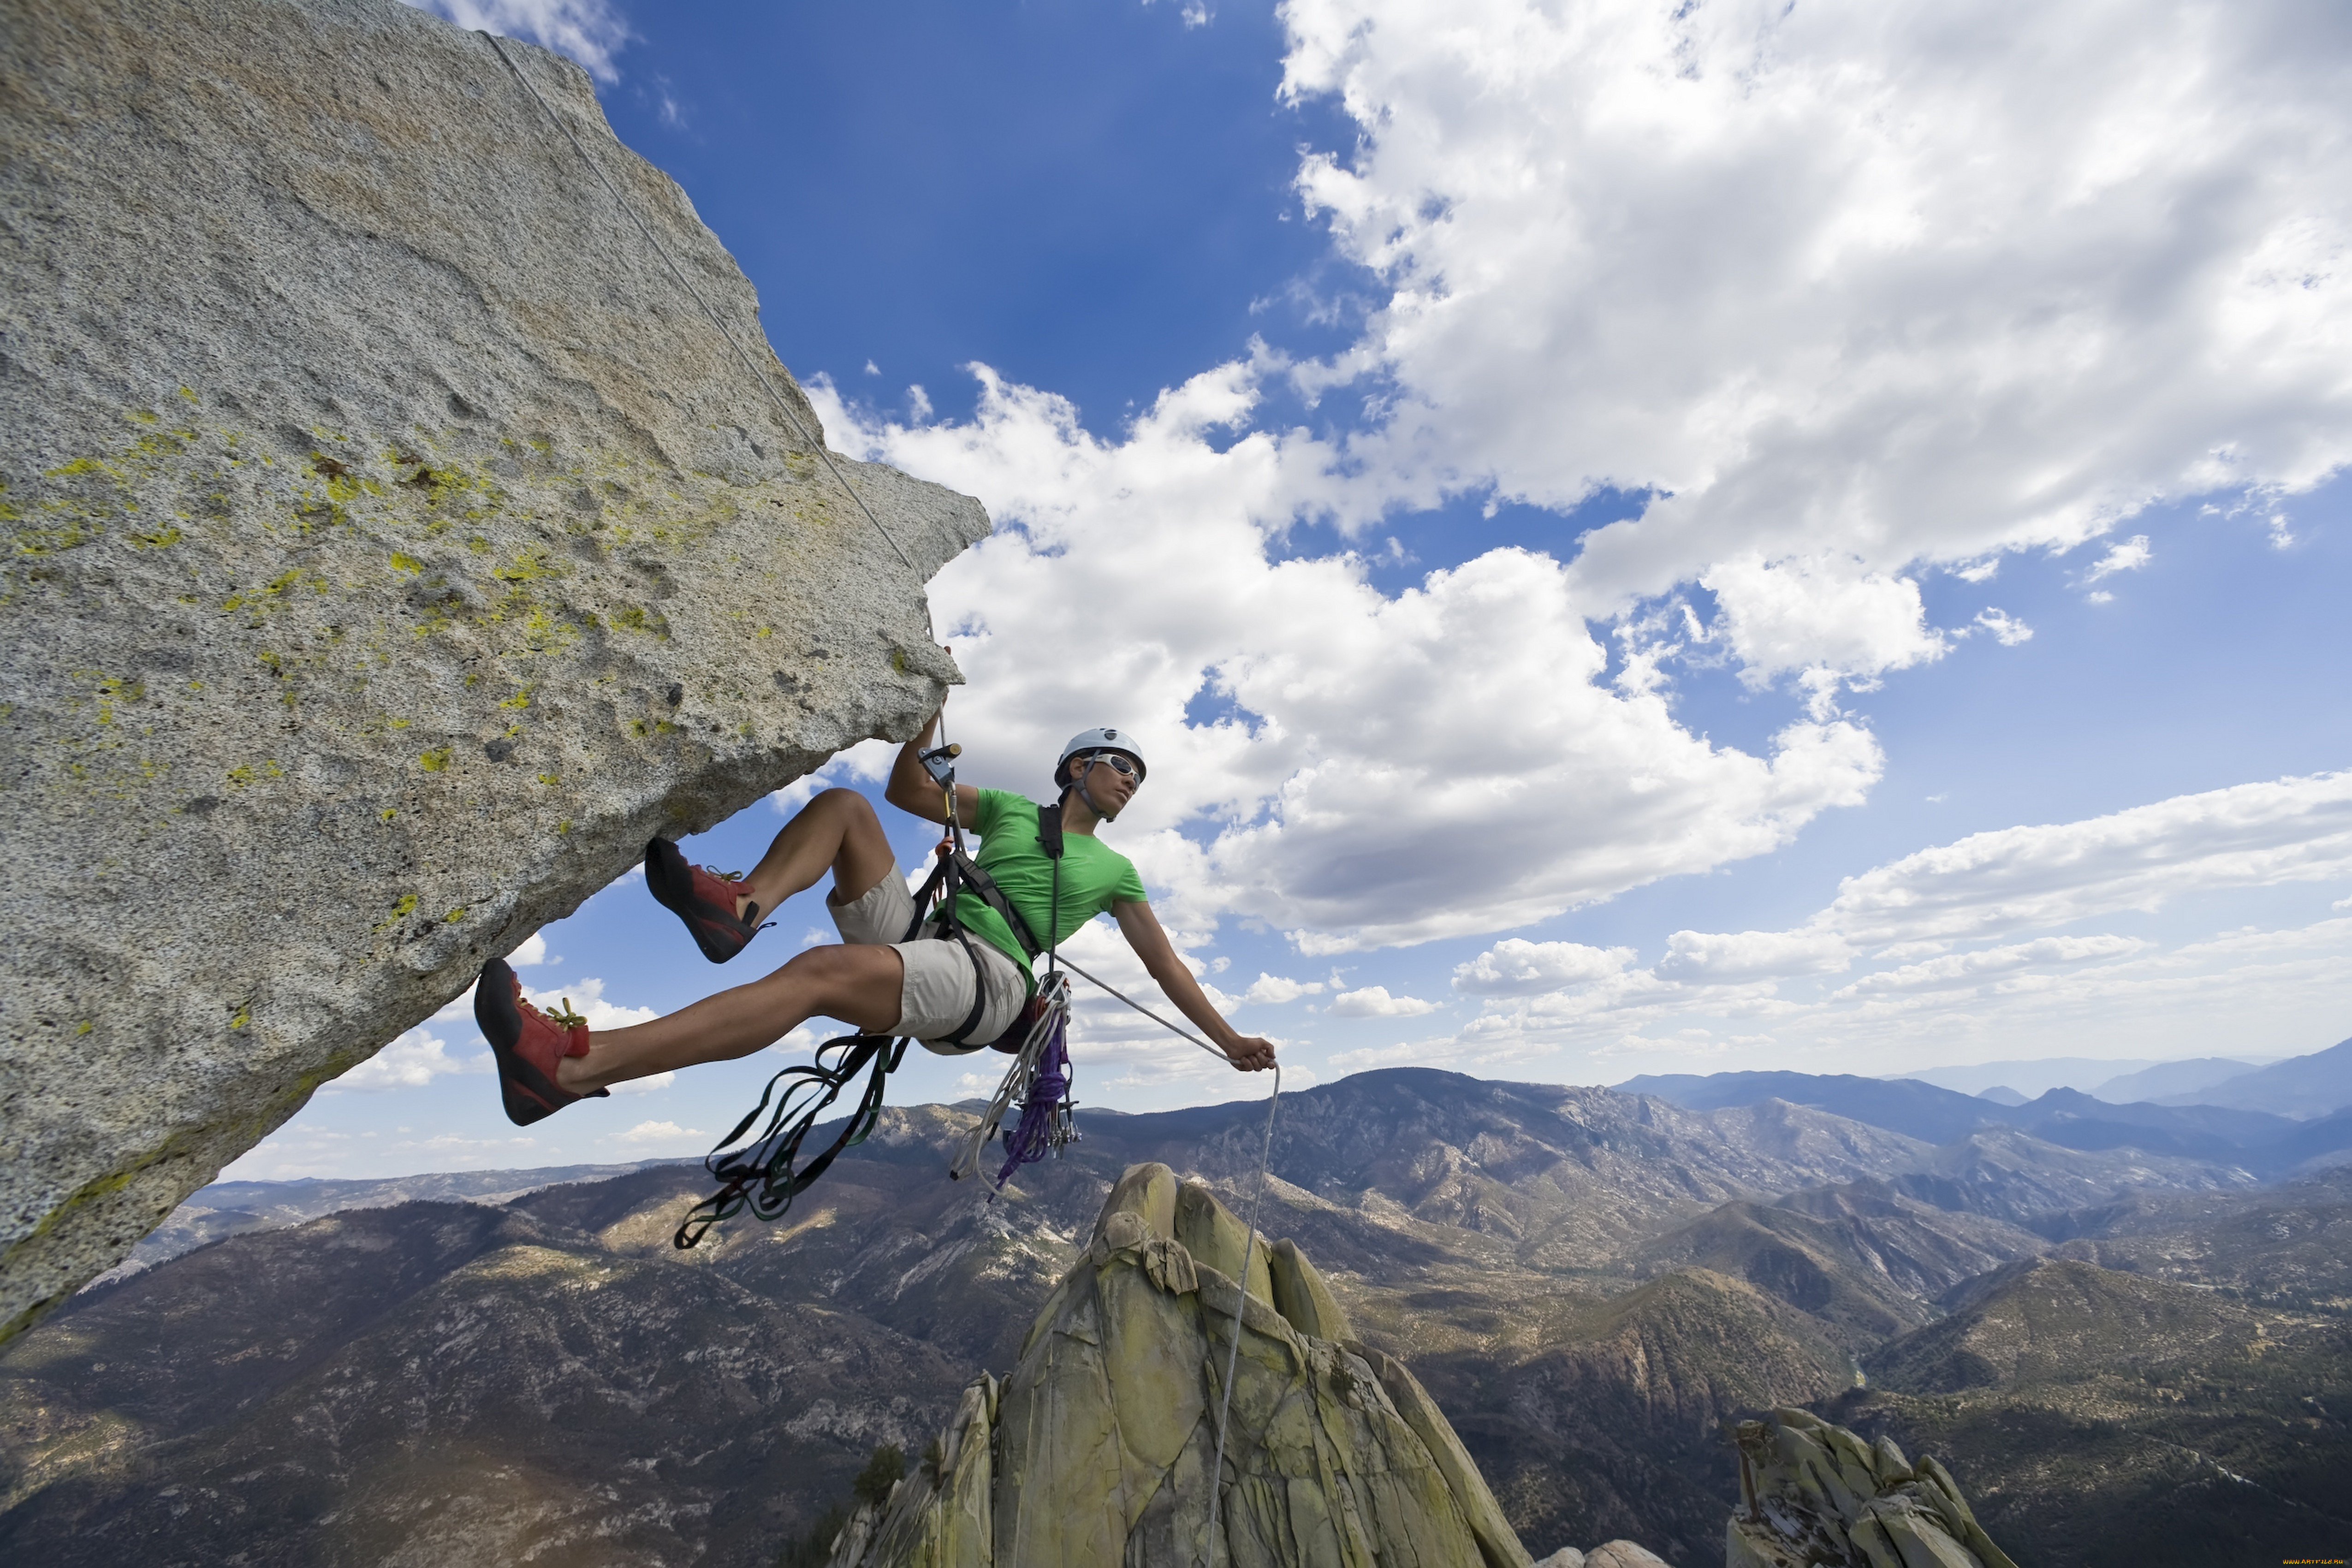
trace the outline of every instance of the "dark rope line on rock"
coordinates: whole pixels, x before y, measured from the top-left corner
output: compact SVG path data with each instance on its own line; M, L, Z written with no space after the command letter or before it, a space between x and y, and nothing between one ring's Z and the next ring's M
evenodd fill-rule
M912 563L862 497L834 463L821 438L814 441L781 395L698 291L601 166L505 50L498 35L483 32L495 51L559 130L630 219L746 368L778 407L796 437L813 450L908 571L914 571Z
M1257 1227L1257 1219L1269 1169L1276 1109L1279 1100L1281 1070L1277 1062L1257 1183L1246 1225L1244 1254L1240 1279L1236 1280L1237 1296L1228 1363L1221 1394L1215 1461L1213 1469L1206 1563L1213 1568L1216 1558L1218 1507L1222 1492L1222 1472L1231 1401L1237 1363L1248 1277Z
M1211 1495L1205 1563L1213 1568L1216 1558L1218 1514L1222 1490L1222 1468L1226 1445L1231 1399L1237 1365L1249 1269L1253 1258L1258 1215L1270 1167L1271 1148L1281 1087L1281 1068L1277 1061L1257 1180L1246 1225L1244 1254L1241 1268L1227 1366L1221 1391L1215 1456L1211 1473ZM1140 1014L1223 1061L1225 1054L1063 957L1059 963Z

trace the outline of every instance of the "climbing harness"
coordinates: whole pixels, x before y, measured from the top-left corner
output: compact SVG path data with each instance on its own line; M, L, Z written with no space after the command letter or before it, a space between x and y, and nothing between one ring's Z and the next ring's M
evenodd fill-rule
M1016 1101L1022 1106L1019 1123L1003 1139L1007 1157L992 1182L989 1200L992 1203L1015 1170L1077 1142L1066 1043L1071 995L1057 956L1060 919L1059 893L1065 843L1059 798L1053 805L1038 806L1038 840L1052 864L1046 940L1042 945L1047 969L1023 1015L1029 1026L988 1108L948 1171L951 1181L977 1172L981 1152L991 1136L1000 1135L1003 1117ZM1034 963L1042 947L1020 912L976 864L967 877L977 895L1001 916ZM948 819L956 821L950 797Z
M912 563L896 541L833 461L822 440L813 440L793 410L668 253L571 129L557 114L505 49L498 35L483 31L494 50L564 136L626 215L739 359L773 402L800 442L813 450L905 566L913 571Z

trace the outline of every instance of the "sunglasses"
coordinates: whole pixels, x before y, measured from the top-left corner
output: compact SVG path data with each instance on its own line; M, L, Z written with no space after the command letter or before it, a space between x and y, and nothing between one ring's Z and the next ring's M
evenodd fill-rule
M1131 760L1121 754L1106 752L1094 755L1088 762L1089 766L1097 763L1108 765L1120 774L1127 777L1139 777L1139 770Z

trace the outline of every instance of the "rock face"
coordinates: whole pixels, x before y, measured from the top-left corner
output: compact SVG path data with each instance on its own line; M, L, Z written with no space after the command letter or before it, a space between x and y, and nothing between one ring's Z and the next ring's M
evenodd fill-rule
M956 674L931 635L923 582L989 525L977 502L878 467L821 460L817 419L761 333L752 289L675 184L614 141L582 71L549 53L459 30L394 0L0 0L0 526L7 531L0 729L7 797L0 1073L0 1339L66 1296L331 1079L462 991L478 968L623 872L652 835L699 831L865 737L910 734ZM726 327L723 336L636 226L641 219ZM635 211L624 211L551 111Z
M1671 1568L1663 1558L1633 1542L1622 1539L1606 1542L1587 1552L1572 1547L1564 1547L1538 1562L1534 1568Z
M1165 1164L1130 1167L1103 1207L1088 1251L1047 1300L1009 1378L974 1381L940 1441L880 1510L860 1510L835 1543L832 1568L1024 1567L1328 1564L1529 1568L1530 1560L1443 1415L1404 1365L1351 1339L1343 1310L1296 1246L1256 1244L1241 1289L1246 1229L1202 1184L1179 1183ZM1208 1521L1219 1405L1237 1303L1243 1318L1213 1552Z
M1948 1470L1930 1457L1913 1466L1888 1437L1871 1442L1801 1410L1784 1407L1764 1421L1742 1422L1736 1430L1741 1478L1742 1502L1726 1525L1726 1568L1806 1568L1819 1563L1872 1568L2016 1568L1979 1526Z

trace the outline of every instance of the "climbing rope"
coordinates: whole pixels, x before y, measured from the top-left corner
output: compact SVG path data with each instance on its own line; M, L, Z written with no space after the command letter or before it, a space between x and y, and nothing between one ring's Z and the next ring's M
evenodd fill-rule
M1257 1220L1270 1166L1271 1148L1281 1087L1281 1068L1277 1061L1257 1177L1246 1226L1244 1253L1240 1278L1235 1281L1237 1291L1228 1362L1222 1385L1209 1515L1206 1563L1213 1568L1216 1558L1218 1516L1232 1394L1236 1370L1248 1277L1257 1230ZM1222 1060L1229 1059L1223 1051L1179 1026L1069 961L1062 960L1062 964L1145 1016Z
M1229 1412L1237 1363L1247 1284L1260 1205L1270 1164L1271 1145L1281 1084L1280 1066L1277 1062L1258 1176L1247 1226L1242 1276L1236 1282L1237 1294L1226 1373L1222 1388L1214 1466L1213 1469L1206 1561L1209 1568L1214 1567L1218 1537L1218 1517Z
M522 84L629 218L745 367L772 400L801 443L812 449L900 561L912 572L912 563L860 495L834 463L822 440L813 440L784 399L713 310L571 129L517 66L496 34L482 33L516 79Z

